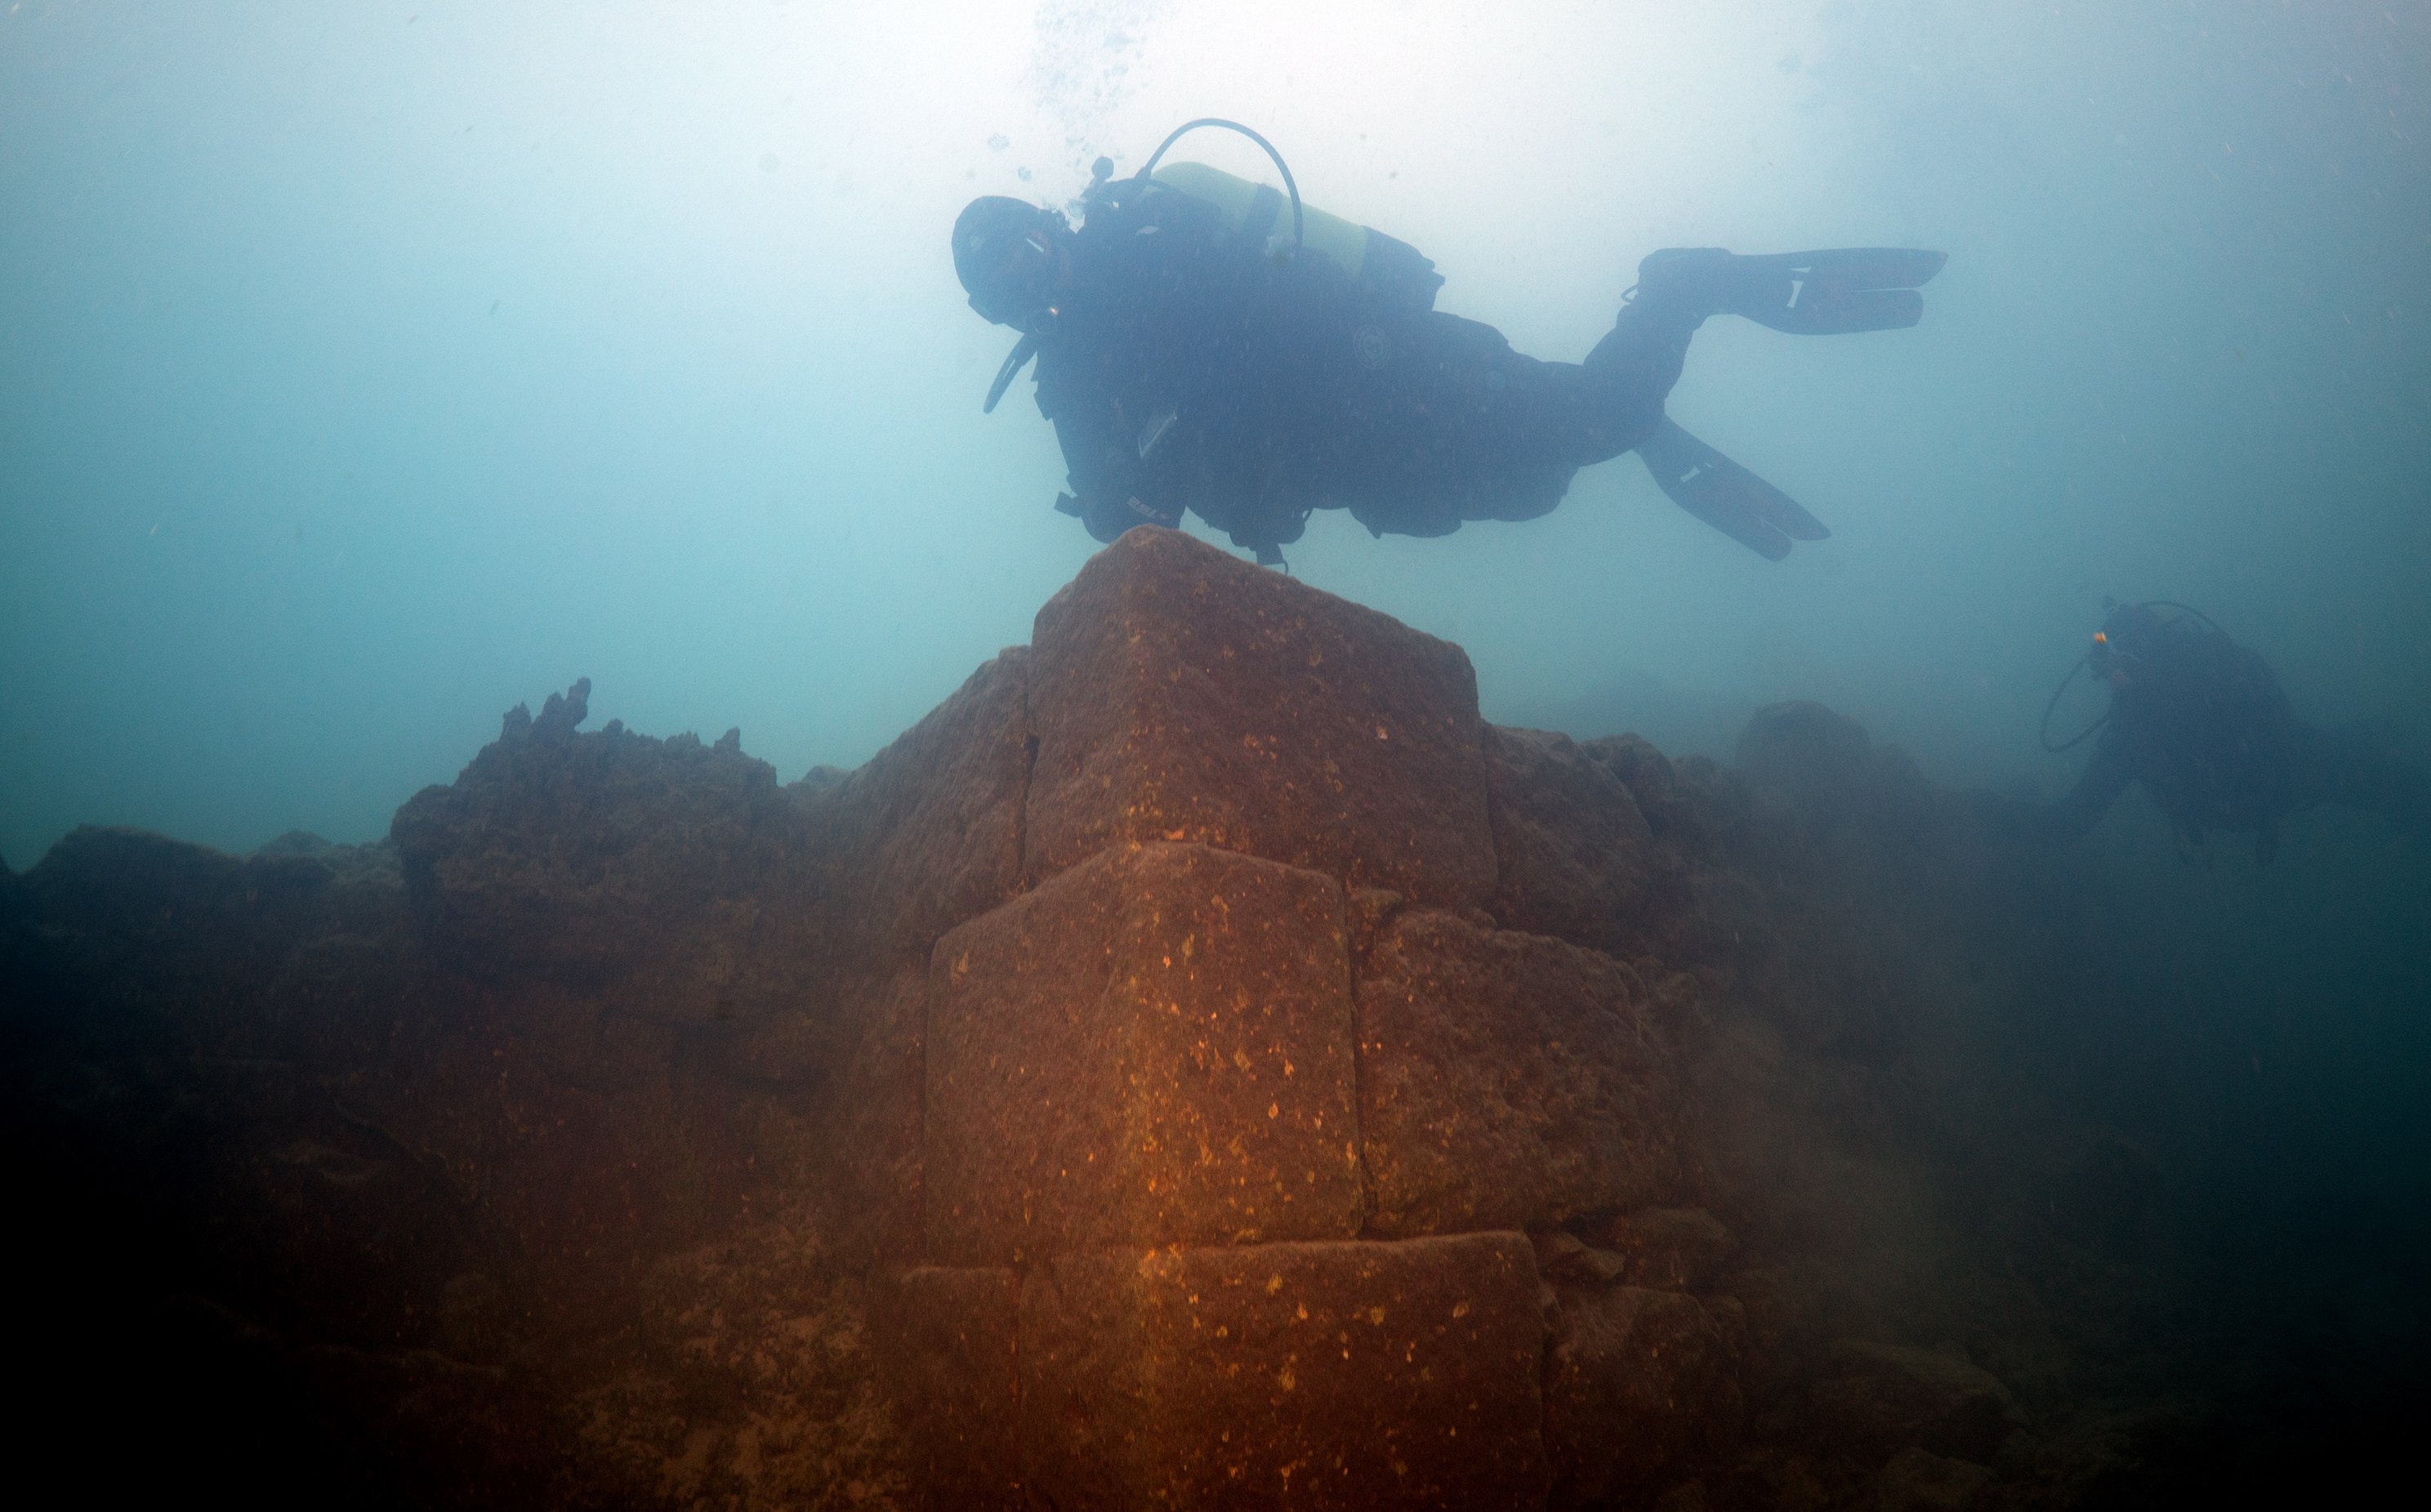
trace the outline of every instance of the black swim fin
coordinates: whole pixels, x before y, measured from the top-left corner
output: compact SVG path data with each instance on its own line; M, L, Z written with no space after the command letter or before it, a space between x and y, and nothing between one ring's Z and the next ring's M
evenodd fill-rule
M1947 261L1947 253L1912 248L1851 248L1733 258L1735 279L1723 308L1771 328L1794 334L1829 335L1909 328L1919 323L1924 308L1920 287L1934 277Z
M1919 287L1935 277L1948 260L1944 252L1904 248L1848 248L1752 256L1735 255L1718 248L1668 248L1652 253L1640 263L1638 289L1646 298L1683 302L1699 316L1733 312L1782 332L1813 336L1911 328L1920 320L1923 307Z
M1654 432L1635 448L1661 490L1683 510L1770 560L1785 559L1795 541L1820 541L1832 534L1823 524L1786 495L1666 418Z

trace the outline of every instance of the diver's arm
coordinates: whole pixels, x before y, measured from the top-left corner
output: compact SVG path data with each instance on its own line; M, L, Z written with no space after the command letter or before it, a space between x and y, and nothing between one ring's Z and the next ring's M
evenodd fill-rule
M1079 517L1096 540L1109 544L1129 529L1144 524L1178 527L1181 510L1167 501L1139 452L1123 407L1108 398L1099 404L1061 406L1052 419L1066 461L1069 494L1057 507Z
M1075 277L1086 296L1067 345L1041 357L1040 404L1055 426L1065 459L1070 496L1057 507L1081 518L1098 540L1108 542L1139 524L1180 525L1187 490L1179 477L1175 435L1187 428L1209 389L1236 378L1218 356L1239 344L1223 339L1237 319L1239 268L1211 254L1221 227L1184 196L1158 195L1146 204L1140 224L1111 222Z
M2106 731L2096 747L2092 760L2067 795L2046 811L2042 826L2045 838L2056 841L2073 840L2089 832L2137 775L2113 731Z

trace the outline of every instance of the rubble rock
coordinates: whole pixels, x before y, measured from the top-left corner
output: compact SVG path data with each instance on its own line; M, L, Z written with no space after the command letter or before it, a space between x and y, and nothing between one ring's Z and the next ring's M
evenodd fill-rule
M1627 1285L1567 1297L1560 1308L1546 1369L1546 1432L1552 1469L1552 1508L1598 1507L1660 1488L1685 1464L1720 1453L1738 1433L1742 1407L1737 1361L1728 1336L1703 1306L1692 1298Z
M836 899L846 916L844 950L921 960L941 933L1011 898L1018 887L1022 863L1023 808L1033 746L1027 713L1030 651L1016 647L982 665L950 697L859 770L806 795L834 874L852 879Z
M1605 1243L1621 1256L1624 1277L1631 1285L1665 1290L1702 1291L1738 1249L1733 1234L1703 1209L1646 1208L1616 1218L1601 1231Z
M2026 1427L2026 1417L2001 1381L1955 1354L1863 1340L1847 1340L1836 1348L1830 1366L1811 1389L1819 1427L1852 1453L1872 1451L1886 1456L1911 1446L1979 1463L1992 1460L2011 1436Z
M1801 700L1773 703L1758 709L1743 731L1735 751L1735 765L1752 782L1801 793L1851 786L1862 781L1873 759L1872 742L1861 725L1819 703Z
M1493 819L1500 866L1494 915L1507 928L1550 935L1624 956L1647 948L1650 905L1665 865L1628 784L1564 735L1536 731L1493 728L1486 741L1494 802Z
M1990 1467L1939 1455L1920 1448L1910 1448L1896 1454L1875 1478L1870 1504L1873 1512L1968 1512L1983 1504L1994 1475Z
M1532 1235L1539 1270L1550 1281L1599 1288L1612 1285L1623 1278L1628 1267L1627 1256L1589 1245L1567 1230L1549 1230Z
M544 972L588 984L637 968L697 990L650 995L658 1012L705 1018L731 982L733 954L763 928L784 929L800 922L788 899L812 882L803 872L806 823L765 763L688 739L656 740L618 729L579 735L590 686L585 679L562 697L553 695L539 719L509 714L499 739L479 752L452 786L425 788L399 810L391 828L409 886L436 940L480 968Z
M1578 748L1583 755L1610 773L1629 790L1651 834L1659 838L1677 836L1688 815L1672 763L1650 742L1635 734L1618 734L1581 742Z

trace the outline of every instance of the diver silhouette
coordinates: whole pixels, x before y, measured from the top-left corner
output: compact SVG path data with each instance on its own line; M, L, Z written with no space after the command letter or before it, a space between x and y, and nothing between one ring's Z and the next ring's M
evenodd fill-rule
M1707 316L1731 312L1788 333L1836 334L1913 327L1944 253L1901 248L1861 248L1749 257L1712 248L1670 248L1647 257L1612 328L1580 364L1542 361L1515 351L1496 328L1433 309L1441 276L1407 244L1303 206L1288 168L1265 138L1236 123L1205 119L1177 128L1136 174L1117 180L1100 158L1076 230L1059 211L996 195L973 200L953 227L954 267L979 314L1024 332L986 397L989 411L1033 355L1038 405L1057 429L1070 489L1057 503L1105 542L1140 524L1177 526L1187 510L1273 564L1316 508L1345 508L1375 534L1443 535L1470 520L1531 520L1554 509L1579 469L1635 449L1676 504L1769 559L1830 531L1789 497L1669 422L1663 410L1695 330ZM1196 163L1157 164L1182 134L1206 125L1247 134L1276 161L1289 197Z
M2275 855L2284 816L2323 802L2378 813L2420 838L2431 830L2431 790L2420 773L2392 757L2393 732L2369 723L2324 731L2298 719L2274 673L2257 653L2238 644L2203 613L2171 601L2153 600L2113 607L2087 650L2045 707L2042 743L2047 750L2065 750L2098 735L2092 759L2066 796L2048 807L1991 798L1987 813L1997 832L2055 840L2074 839L2091 829L2128 785L2138 782L2170 820L2181 847L2200 847L2213 830L2254 834L2256 858L2267 863ZM2108 712L2075 736L2055 744L2048 737L2052 712L2079 669L2090 671L2109 686Z

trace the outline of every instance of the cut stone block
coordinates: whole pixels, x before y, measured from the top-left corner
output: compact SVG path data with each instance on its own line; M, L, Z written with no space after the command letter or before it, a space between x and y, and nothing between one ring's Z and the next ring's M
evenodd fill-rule
M1156 845L1114 849L944 937L934 952L927 1055L925 1168L929 1258L956 1265L1015 1264L1081 1246L1349 1237L1358 1231L1363 1199L1356 1151L1353 1033L1342 888L1320 874L1199 846Z
M847 983L838 994L831 1029L839 1044L831 1064L830 1091L817 1127L831 1216L826 1227L828 1240L838 1254L864 1266L901 1266L920 1259L922 1245L923 1033L930 979L924 967L905 967L884 978Z
M1024 688L1030 651L1014 647L980 667L959 690L861 768L807 801L827 825L825 841L840 875L852 879L844 905L853 948L922 959L941 933L1014 896L1019 879L1022 805L1030 761Z
M1031 708L1039 743L1028 813L1030 871L1043 877L1119 841L1189 840L1279 860L1446 907L1483 906L1491 899L1496 874L1474 672L1463 651L1381 614L1247 563L1178 532L1142 528L1101 553L1036 616Z
M1392 1235L1552 1225L1581 1215L1659 1201L1677 1183L1680 1099L1669 1057L1634 971L1604 956L1539 936L1484 930L1449 914L1415 910L1395 917L1371 947L1360 981L1361 1124L1373 1207L1370 1231Z
M1028 1273L1021 1302L1022 1437L1029 1487L1064 1512L1100 1508L1541 1508L1547 1487L1539 1376L1544 1324L1533 1258L1524 1235L1503 1233L1394 1243L1283 1244L1226 1249L1094 1252L1061 1256Z
M1011 1269L920 1268L905 1273L897 1285L901 1334L900 1386L915 1506L941 1512L1021 1512L1030 1504L1023 1499L1017 1430L1016 1326L1020 1284Z

